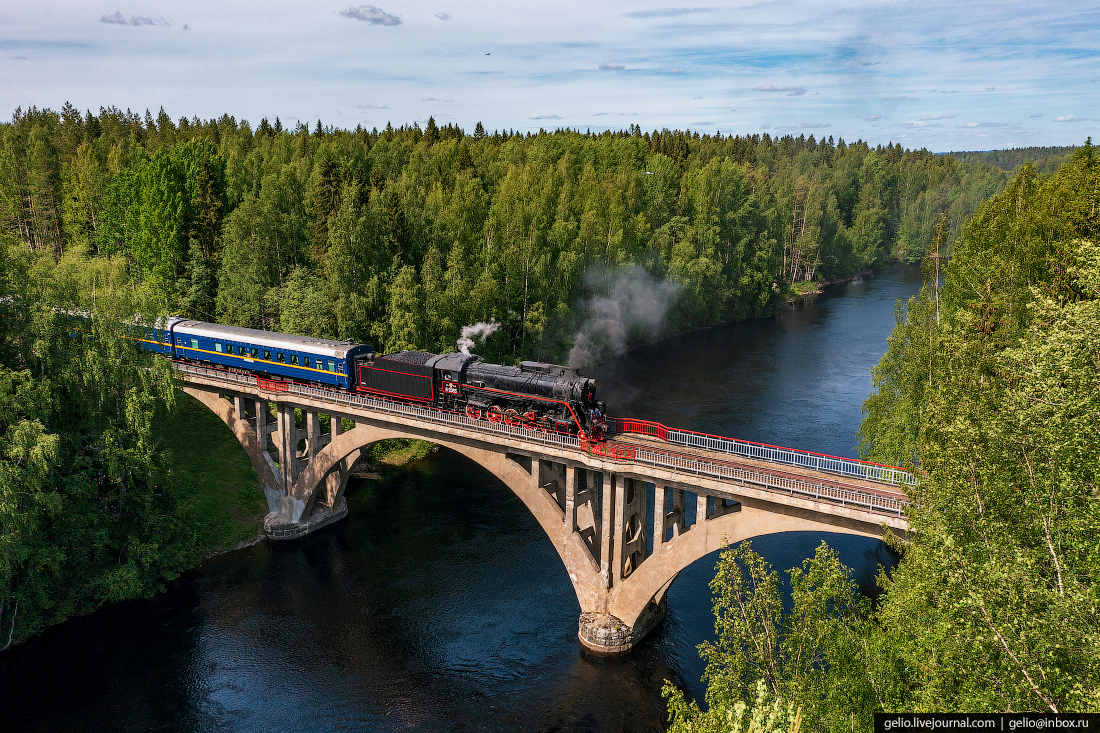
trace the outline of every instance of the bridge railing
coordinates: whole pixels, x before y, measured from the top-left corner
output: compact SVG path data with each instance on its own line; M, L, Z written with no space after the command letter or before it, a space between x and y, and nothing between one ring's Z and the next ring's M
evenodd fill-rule
M836 474L849 477L867 479L901 486L913 482L911 473L897 467L759 443L670 428L658 423L628 418L610 418L614 431L654 436L673 444L704 449Z
M582 451L619 461L631 462L721 479L747 481L791 494L837 501L845 505L861 506L876 511L900 515L904 510L905 502L887 496L783 476L719 461L638 446L624 446L611 443L591 442L572 436L471 419L464 414L391 401L367 395L346 392L292 382L262 383L254 376L186 364L175 364L180 372L251 388L261 387L270 391L284 392L339 406L371 410L410 417L430 423L451 425L471 430Z

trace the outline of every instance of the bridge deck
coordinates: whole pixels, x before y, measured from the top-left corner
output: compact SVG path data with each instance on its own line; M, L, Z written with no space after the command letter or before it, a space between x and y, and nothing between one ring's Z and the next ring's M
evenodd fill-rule
M546 451L590 457L595 460L611 459L612 464L637 466L644 471L655 469L694 478L756 485L768 491L801 496L813 500L860 506L869 511L900 517L909 501L897 486L870 480L863 476L837 473L698 446L667 442L662 438L623 430L607 442L591 443L577 437L472 419L462 414L386 400L371 396L298 383L271 382L251 376L177 363L178 374L187 381L255 393L263 399L282 399L283 395L303 404L312 403L325 413L335 406L337 413L352 416L368 416L414 424L420 428L501 444L532 447L538 445ZM839 464L858 464L847 459L825 459ZM730 442L726 439L713 439L720 445ZM685 432L668 429L670 433L689 435Z
M828 472L797 466L733 455L726 453L689 446L673 444L653 436L624 432L609 437L607 442L615 445L644 447L662 452L694 457L708 462L721 463L764 471L773 475L808 480L851 490L863 491L901 501L907 501L907 496L894 485L850 476L842 476Z

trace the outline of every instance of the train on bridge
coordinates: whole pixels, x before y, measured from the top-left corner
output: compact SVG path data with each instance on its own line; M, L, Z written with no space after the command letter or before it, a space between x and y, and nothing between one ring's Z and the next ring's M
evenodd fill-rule
M596 399L596 380L582 376L576 370L563 366L523 360L519 366L488 364L478 355L463 353L436 354L405 350L380 356L368 345L285 334L171 317L154 327L128 326L123 334L142 348L168 356L174 360L201 364L277 382L292 381L316 384L464 413L468 418L580 436L590 441L602 441L607 431L605 403Z

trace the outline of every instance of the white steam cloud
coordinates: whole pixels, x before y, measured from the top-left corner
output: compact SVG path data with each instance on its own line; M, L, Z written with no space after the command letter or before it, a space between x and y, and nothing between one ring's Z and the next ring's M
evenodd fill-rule
M666 315L677 298L679 286L671 281L656 281L642 266L635 265L612 273L600 273L586 278L587 284L594 289L609 294L595 296L583 304L586 318L575 337L575 344L568 355L570 368L590 367L606 359L625 352L631 340L648 340L663 335Z
M462 354L469 354L471 349L474 345L473 337L477 337L483 342L490 336L500 329L500 324L492 320L489 322L480 322L470 326L466 326L462 328L461 335L455 344Z

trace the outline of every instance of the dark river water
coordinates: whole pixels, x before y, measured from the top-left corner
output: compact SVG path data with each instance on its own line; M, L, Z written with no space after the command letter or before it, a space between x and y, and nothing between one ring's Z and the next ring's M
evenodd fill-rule
M666 725L660 686L668 679L700 697L702 668L695 646L714 635L709 588L716 556L705 557L683 572L669 591L668 618L624 659L596 659L582 651L576 637L579 608L568 577L550 542L519 500L483 469L446 450L410 468L387 470L381 480L354 482L348 489L349 519L287 547L265 543L211 560L153 599L112 605L87 618L72 620L0 655L0 728L33 731L663 731ZM852 457L862 402L871 388L869 370L885 350L894 303L920 289L919 272L897 267L863 281L833 286L823 295L770 319L732 324L669 339L606 364L596 375L611 414L643 417L672 426ZM835 534L789 533L758 538L752 544L781 571L801 563L823 539L835 547L869 590L878 565L892 562L881 542Z

